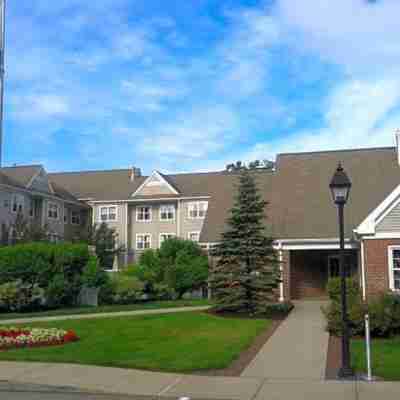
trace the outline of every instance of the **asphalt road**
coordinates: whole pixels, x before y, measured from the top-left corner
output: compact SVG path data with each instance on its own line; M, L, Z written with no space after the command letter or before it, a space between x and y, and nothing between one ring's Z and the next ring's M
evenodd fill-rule
M15 384L7 382L0 382L0 400L11 400L152 400L148 397L144 397L126 396L88 393L84 393L66 388L58 388L56 389L49 387L38 385L27 385Z

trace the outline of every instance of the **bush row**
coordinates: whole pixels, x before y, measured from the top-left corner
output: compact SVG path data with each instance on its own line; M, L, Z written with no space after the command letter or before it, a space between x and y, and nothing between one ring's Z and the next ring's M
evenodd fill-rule
M352 336L362 336L365 332L365 324L364 319L367 312L369 313L371 331L371 335L377 337L385 337L398 334L400 333L400 296L392 293L387 293L373 298L367 303L362 302L359 286L357 280L348 277L347 282L347 295L350 332ZM340 298L340 278L332 278L328 284L328 292L331 302L323 311L327 320L327 328L329 332L335 335L340 335L342 331L342 316Z
M88 245L63 243L59 244L47 243L30 243L0 248L0 308L6 311L20 311L36 309L45 305L50 308L75 305L79 292L85 283L84 272L89 260Z

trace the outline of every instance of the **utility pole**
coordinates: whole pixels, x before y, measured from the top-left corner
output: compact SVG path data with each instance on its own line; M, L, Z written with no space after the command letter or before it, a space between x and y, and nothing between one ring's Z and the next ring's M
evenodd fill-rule
M4 95L5 73L5 18L6 4L6 0L0 0L0 86L1 84L0 93L0 168L2 165L3 139L3 126L4 104Z

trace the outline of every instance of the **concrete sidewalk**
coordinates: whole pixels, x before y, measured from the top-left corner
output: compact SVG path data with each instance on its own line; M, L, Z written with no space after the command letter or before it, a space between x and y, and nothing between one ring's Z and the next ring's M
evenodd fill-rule
M13 384L29 384L44 385L59 390L74 390L90 393L103 393L136 396L145 399L176 399L182 397L188 397L194 400L206 399L231 400L285 400L296 399L319 400L374 400L378 398L382 400L398 400L400 391L400 383L372 383L295 380L236 377L212 377L162 373L123 369L62 364L0 362L0 380L9 382Z
M109 318L125 316L137 316L141 315L162 314L196 311L202 311L206 310L210 308L210 306L197 306L193 307L183 307L140 310L134 311L108 312L104 313L84 314L65 315L45 317L40 317L20 318L16 319L0 320L0 325L21 324L35 322L45 322L63 320L93 319L100 318Z
M288 379L314 381L323 380L325 376L326 359L329 339L329 335L325 330L325 322L321 310L321 306L325 303L317 301L306 301L304 302L297 302L294 309L288 317L279 327L250 364L242 373L242 377L250 377L274 379Z

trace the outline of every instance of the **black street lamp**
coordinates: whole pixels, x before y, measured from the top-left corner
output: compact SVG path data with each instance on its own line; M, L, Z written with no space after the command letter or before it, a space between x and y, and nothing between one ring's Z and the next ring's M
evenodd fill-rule
M332 194L333 201L337 205L338 209L340 244L340 265L341 287L342 324L342 364L339 373L339 378L349 378L354 376L354 372L350 365L350 346L349 329L347 307L346 284L345 257L344 221L344 207L349 197L350 191L352 185L340 162L329 186Z

